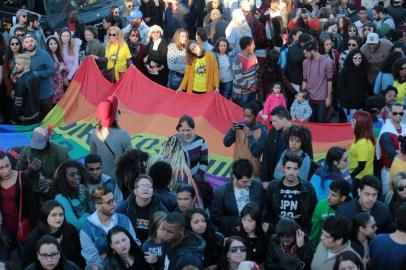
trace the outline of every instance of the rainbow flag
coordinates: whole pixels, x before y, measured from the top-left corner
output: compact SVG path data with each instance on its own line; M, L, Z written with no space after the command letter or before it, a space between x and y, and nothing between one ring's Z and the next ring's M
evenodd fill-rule
M232 159L233 147L227 148L223 146L223 138L233 121L237 121L243 118L243 112L240 107L216 93L212 93L201 95L179 93L158 85L151 81L135 68L131 66L120 80L114 84L107 81L99 71L95 61L91 58L87 58L81 65L63 98L46 117L41 125L45 126L52 125L54 129L52 139L67 149L71 158L76 159L83 158L89 151L89 141L90 135L97 123L95 115L97 105L111 95L116 95L119 101L119 107L121 114L119 125L131 135L133 147L147 152L153 155L158 152L163 142L170 136L176 133L176 127L179 117L184 114L190 114L196 121L196 128L195 132L205 138L209 147L209 177L213 177L214 187L223 183L215 180L229 177ZM321 158L332 145L339 145L348 148L352 139L352 130L350 124L321 124L305 123L312 130L314 154L317 158ZM0 129L0 147L4 149L29 144L30 133L33 127L10 126L2 125Z

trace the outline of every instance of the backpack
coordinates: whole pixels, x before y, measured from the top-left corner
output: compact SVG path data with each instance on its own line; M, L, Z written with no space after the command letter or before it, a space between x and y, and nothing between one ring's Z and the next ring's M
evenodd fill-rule
M320 168L324 161L325 160L321 160L318 162L316 162L312 159L310 159L310 167L308 175L308 179L306 180L310 181L314 173ZM300 156L302 159L302 160L307 156L311 157L304 151L303 150Z
M293 44L290 45L283 48L281 48L280 53L279 59L278 63L283 72L285 72L286 71L288 58L289 49Z

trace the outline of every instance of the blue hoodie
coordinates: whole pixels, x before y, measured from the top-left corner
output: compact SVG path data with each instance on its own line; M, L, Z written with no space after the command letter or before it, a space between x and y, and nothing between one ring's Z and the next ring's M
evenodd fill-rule
M52 91L51 78L55 75L56 71L55 65L50 55L45 50L41 49L37 46L36 50L35 55L32 56L31 61L30 69L36 73L40 79L40 88L39 95L38 99L41 101L45 101L52 95Z
M111 222L110 226L106 227L102 225L97 214L97 209L93 214L89 216L86 222L80 231L80 241L82 250L81 253L85 259L87 264L93 263L97 263L102 264L103 260L100 254L107 253L108 248L107 235L108 231L115 226L118 225L128 230L131 235L138 245L140 245L140 241L136 237L134 229L129 219L124 215L116 213L111 217Z
M206 244L204 240L199 236L193 233L186 231L183 239L181 243L175 247L169 247L167 251L167 258L169 261L169 267L166 269L175 270L181 270L185 267L190 265L195 267L199 269L203 269L203 255Z

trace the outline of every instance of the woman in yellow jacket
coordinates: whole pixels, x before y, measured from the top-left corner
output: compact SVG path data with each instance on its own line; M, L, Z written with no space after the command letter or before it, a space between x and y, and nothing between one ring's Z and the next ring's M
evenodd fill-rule
M219 92L219 74L217 61L214 55L210 52L203 50L196 41L189 41L188 44L186 54L186 67L184 76L182 81L177 91L185 91L188 93L202 94L214 91Z
M393 84L393 85L397 90L398 92L397 97L397 101L404 105L406 105L406 58L401 58L396 61L393 65L393 70L392 74L394 75L395 80Z

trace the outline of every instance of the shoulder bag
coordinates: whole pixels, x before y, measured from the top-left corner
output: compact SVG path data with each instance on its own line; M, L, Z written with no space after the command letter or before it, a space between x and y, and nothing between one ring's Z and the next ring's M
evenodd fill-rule
M20 190L19 199L19 210L18 225L17 236L17 240L21 242L25 242L27 239L29 235L30 231L30 222L28 218L22 218L23 206L22 202L23 194L23 190L21 176L22 172L18 172L18 181Z

